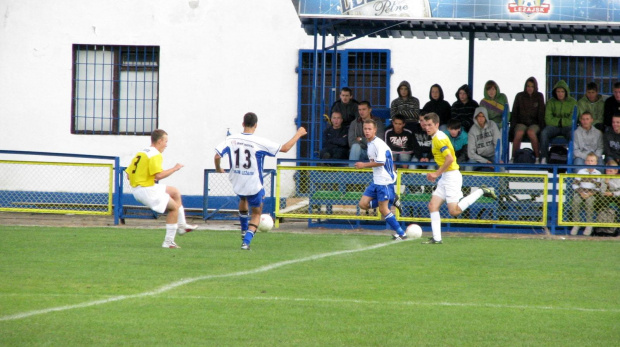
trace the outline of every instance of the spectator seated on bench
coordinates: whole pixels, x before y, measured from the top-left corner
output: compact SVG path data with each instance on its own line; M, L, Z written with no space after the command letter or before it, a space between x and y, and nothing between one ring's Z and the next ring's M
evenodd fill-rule
M577 101L570 96L570 90L567 84L564 80L560 80L554 85L552 93L553 97L547 103L545 111L545 123L546 125L541 134L540 160L541 164L547 164L549 145L553 137L562 136L568 141L572 139L573 125L573 115L576 108Z
M477 107L473 116L474 120L474 124L470 129L468 136L468 151L469 163L482 163L491 164L495 162L496 158L496 148L501 137L499 129L496 124L488 119L488 114L486 108L482 107ZM474 166L467 166L464 171L474 171ZM502 163L501 159L499 162Z
M510 140L513 142L512 159L521 147L521 142L529 139L536 157L536 163L540 163L539 152L539 133L544 128L545 106L544 95L538 91L538 85L537 81L534 77L530 77L526 80L523 92L519 92L516 96L513 104L513 108L510 121L511 127L511 133L514 137Z

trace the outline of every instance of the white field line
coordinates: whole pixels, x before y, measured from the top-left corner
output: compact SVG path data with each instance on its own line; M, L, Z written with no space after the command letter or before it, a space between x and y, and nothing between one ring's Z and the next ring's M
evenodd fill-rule
M347 299L315 298L301 298L279 297L234 297L212 296L166 296L167 299L185 299L208 300L212 300L216 301L221 300L258 301L278 301L301 302L319 302L372 305L393 305L400 306L404 305L411 306L433 306L456 307L469 307L490 308L513 309L524 310L522 309L535 310L555 310L589 312L600 312L619 313L620 309L590 308L529 305L489 304L491 303L462 303L440 302L395 301L381 301L369 300Z
M184 285L198 281L230 277L245 276L268 271L289 265L341 255L355 253L379 248L398 243L404 241L397 242L391 241L357 249L337 251L333 252L319 254L307 257L279 262L249 270L217 275L208 275L185 279L174 282L151 291L130 295L115 296L110 298L92 301L71 305L50 308L39 310L31 311L10 315L0 317L0 321L7 321L16 320L38 315L61 311L83 308L105 304L128 299L132 299L158 295Z

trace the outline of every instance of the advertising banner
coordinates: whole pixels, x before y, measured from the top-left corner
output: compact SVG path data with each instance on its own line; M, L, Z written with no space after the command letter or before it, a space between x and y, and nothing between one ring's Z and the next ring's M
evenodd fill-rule
M309 16L313 17L350 16L364 18L390 18L399 17L403 19L421 19L428 18L454 20L469 20L492 21L503 20L507 21L576 22L620 22L620 0L293 0L298 6L299 17Z

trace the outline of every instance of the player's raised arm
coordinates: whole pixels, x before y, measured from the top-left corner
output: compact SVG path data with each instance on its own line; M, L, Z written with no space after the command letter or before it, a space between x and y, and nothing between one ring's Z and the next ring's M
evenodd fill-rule
M292 138L281 147L280 152L286 153L287 152L292 148L299 139L307 134L307 132L305 128L304 127L300 127Z

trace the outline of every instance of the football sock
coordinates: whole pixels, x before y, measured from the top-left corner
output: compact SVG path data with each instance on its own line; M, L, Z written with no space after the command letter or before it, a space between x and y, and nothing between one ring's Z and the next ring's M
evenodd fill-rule
M245 235L243 241L244 244L250 244L252 239L254 236L255 230L248 230Z
M178 216L177 223L179 227L183 227L186 226L186 220L184 208L185 207L181 206L178 209Z
M399 235L403 235L405 233L404 232L400 226L400 225L396 219L396 218L393 213L390 212L385 218L386 222L390 225L391 228L396 231Z
M464 198L460 200L458 204L457 204L461 210L461 211L465 211L466 209L483 195L483 190L481 189L477 189L477 190L471 193L471 194Z
M441 241L442 237L441 236L441 221L440 212L436 211L438 212L431 212L430 214L433 239L436 241Z
M249 217L248 211L239 211L239 218L241 227L241 231L247 231L248 229L249 220L250 216Z
M168 241L174 241L178 226L178 224L166 224L166 233L165 240Z

